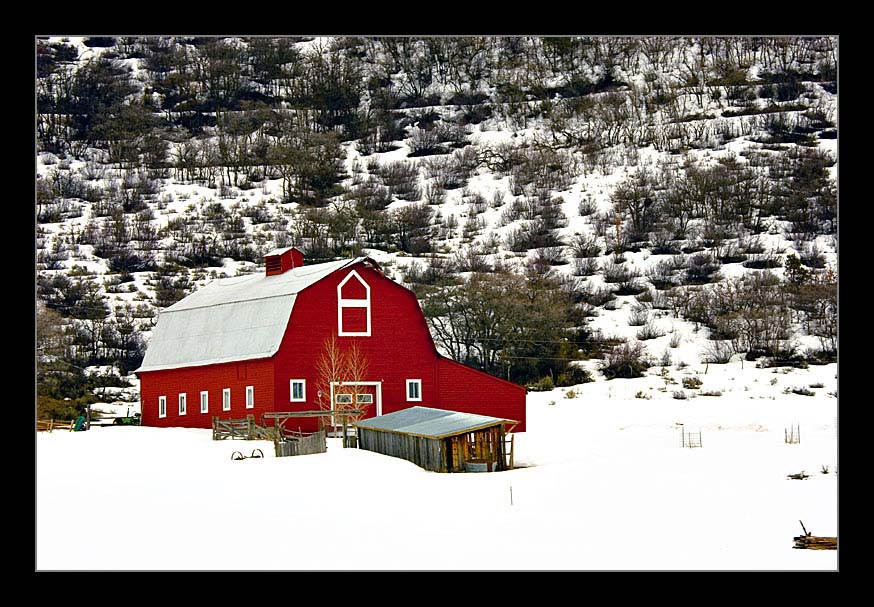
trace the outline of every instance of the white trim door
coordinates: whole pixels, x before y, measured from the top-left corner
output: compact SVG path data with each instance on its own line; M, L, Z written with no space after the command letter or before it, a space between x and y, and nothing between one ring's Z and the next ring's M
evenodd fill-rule
M382 381L365 381L361 382L343 382L343 384L348 385L371 386L375 386L375 398L376 402L375 415L378 416L382 415ZM340 382L331 382L330 387L330 398L331 408L333 409L335 404L334 401L334 386ZM331 422L332 426L336 426L338 420L334 420L334 416L331 416Z

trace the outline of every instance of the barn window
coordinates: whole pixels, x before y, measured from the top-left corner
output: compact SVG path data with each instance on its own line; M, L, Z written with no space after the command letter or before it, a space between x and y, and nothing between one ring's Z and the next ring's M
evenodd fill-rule
M223 411L230 411L231 407L231 392L230 388L224 388L223 391Z
M208 391L200 391L200 413L208 413Z
M407 401L422 401L422 394L421 387L422 379L406 379L407 393Z
M166 418L166 396L159 396L158 401L158 414L159 418Z
M306 399L306 395L305 380L301 379L292 379L290 382L290 402L304 402Z
M335 402L338 404L352 404L352 394L337 394L335 397Z
M372 404L373 400L373 395L368 393L356 394L356 402L359 404Z
M254 408L254 386L246 386L246 409L250 409Z
M178 399L179 416L186 415L187 403L187 393L180 393Z
M371 300L370 287L354 269L337 286L338 306L338 336L371 336Z

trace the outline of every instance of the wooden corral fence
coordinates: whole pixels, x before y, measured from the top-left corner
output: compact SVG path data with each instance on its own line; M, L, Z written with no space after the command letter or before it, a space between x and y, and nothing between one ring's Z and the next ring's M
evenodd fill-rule
M340 410L326 410L279 412L270 412L262 414L262 423L273 431L272 438L274 442L276 457L323 453L327 451L327 428L331 418L342 419L343 437L343 447L357 447L357 435L350 432L356 430L348 423L348 419L355 419L365 412L356 409ZM310 418L317 417L322 421L322 429L309 433L287 429L284 425L294 418ZM271 419L274 427L267 426Z
M698 433L688 432L684 429L681 429L681 435L680 446L692 448L703 446L701 430Z
M323 453L327 451L326 431L322 429L311 434L289 431L280 438L274 441L275 453L276 457L282 457Z
M800 444L800 425L793 425L788 428L784 428L784 442L788 444Z
M212 424L213 440L223 440L229 438L233 439L254 440L273 440L275 433L274 428L256 425L254 415L250 414L246 418L236 419L221 420L217 417L213 417Z
M62 430L73 431L75 426L75 421L62 421L50 419L48 420L37 420L36 432L41 432L45 431L50 432L54 430Z

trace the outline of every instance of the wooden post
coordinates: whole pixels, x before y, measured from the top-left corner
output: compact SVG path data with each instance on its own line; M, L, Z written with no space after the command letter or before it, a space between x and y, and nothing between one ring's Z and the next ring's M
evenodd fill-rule
M514 444L515 434L511 434L510 451L510 469L514 469Z
M247 440L251 440L252 438L254 422L254 415L249 413L246 417L247 423Z

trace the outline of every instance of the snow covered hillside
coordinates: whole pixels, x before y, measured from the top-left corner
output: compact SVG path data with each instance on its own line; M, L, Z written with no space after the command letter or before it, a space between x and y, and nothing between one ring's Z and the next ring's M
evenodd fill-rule
M211 441L210 430L100 427L81 433L57 432L37 434L36 569L48 570L837 570L837 552L793 549L793 538L803 534L799 521L815 536L837 536L837 420L835 364L794 370L744 369L734 363L668 371L678 386L684 377L700 377L703 386L686 392L722 392L722 396L697 396L678 401L659 372L637 379L597 383L528 395L528 432L515 436L516 470L486 474L440 474L425 471L408 462L356 449L344 449L332 438L326 454L275 459L271 443L263 441ZM680 447L681 429L701 434L701 448ZM248 455L255 447L263 450L265 459L230 460L234 450ZM56 532L72 511L79 522L76 533ZM801 443L785 444L784 429L800 427ZM790 389L812 386L813 397L792 393ZM804 470L806 481L786 478Z
M487 370L527 384L560 374L570 358L599 357L618 342L637 343L653 362L692 363L743 356L834 361L836 357L837 184L837 39L828 37L756 38L646 38L184 38L50 38L38 40L37 277L41 325L57 329L54 343L39 343L42 363L70 371L82 367L102 370L101 381L137 368L159 311L214 278L262 270L264 251L291 243L302 247L311 261L368 253L394 278L424 294L434 283L509 272L545 276L571 300L575 315L547 336L516 325L507 333L544 347L513 352L512 344L456 343L437 333L437 346ZM578 330L577 350L543 351L565 328ZM497 360L476 359L485 344L498 352ZM522 369L518 361L539 358L536 369Z

